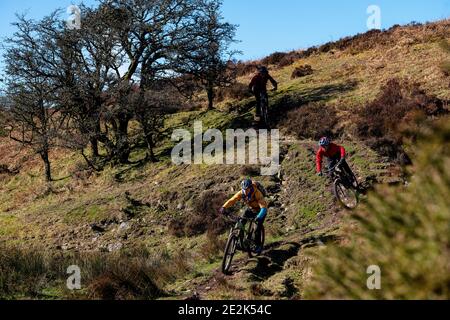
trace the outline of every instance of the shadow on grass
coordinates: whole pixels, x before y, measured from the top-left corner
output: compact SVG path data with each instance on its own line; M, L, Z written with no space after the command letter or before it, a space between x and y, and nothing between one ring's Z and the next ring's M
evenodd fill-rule
M295 108L315 102L324 102L329 100L336 96L355 89L357 86L357 81L348 81L348 82L337 84L332 84L310 89L299 91L284 95L278 98L274 97L272 104L271 102L270 111L271 117L273 122L276 123L283 119L287 112Z
M275 274L283 270L285 263L291 258L298 255L301 249L316 247L327 243L336 241L338 237L334 235L320 235L318 236L312 236L297 242L284 242L282 241L273 243L267 246L265 251L262 256L256 258L256 266L246 270L251 273L252 280L257 281L263 281L269 278ZM254 262L255 260L249 260Z

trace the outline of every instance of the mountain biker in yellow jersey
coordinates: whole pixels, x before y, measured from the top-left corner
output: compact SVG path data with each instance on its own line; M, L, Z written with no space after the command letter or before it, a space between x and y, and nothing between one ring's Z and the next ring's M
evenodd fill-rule
M278 87L278 83L271 77L267 68L263 66L259 66L257 70L258 70L257 74L253 77L249 85L249 90L255 95L257 105L256 106L255 122L261 122L261 94L265 95L267 101L268 101L267 88L267 82L270 81L273 87L273 91L276 91Z
M258 183L253 182L251 179L244 179L241 184L241 191L240 191L224 204L220 211L221 214L227 214L227 209L235 205L237 202L242 200L247 206L243 216L248 219L254 219L256 216L257 228L255 234L255 242L256 248L255 253L260 254L263 249L261 241L261 232L264 221L267 215L267 209L268 205L265 199L262 191L258 189Z

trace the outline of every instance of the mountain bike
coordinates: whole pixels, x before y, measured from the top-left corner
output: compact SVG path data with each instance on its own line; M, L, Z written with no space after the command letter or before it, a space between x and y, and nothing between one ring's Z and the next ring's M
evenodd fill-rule
M352 171L348 172L342 168L343 161L341 159L335 166L331 168L327 171L325 173L330 176L333 183L333 193L337 200L342 205L346 208L351 210L356 208L359 203L359 193L360 187L356 178Z
M256 244L255 240L257 224L256 219L250 219L242 216L237 218L230 218L230 221L235 224L231 229L227 243L225 249L222 265L222 272L225 274L229 274L229 270L235 253L239 250L247 253L250 258L255 257ZM260 242L262 246L264 246L265 236L265 231L263 225L261 228L261 237ZM248 225L246 229L247 223Z

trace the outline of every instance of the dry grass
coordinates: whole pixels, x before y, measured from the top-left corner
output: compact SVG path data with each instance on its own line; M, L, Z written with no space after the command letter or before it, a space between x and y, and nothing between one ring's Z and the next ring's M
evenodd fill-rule
M190 269L187 256L180 252L170 255L166 253L152 254L145 249L141 249L130 252L123 252L114 254L92 253L72 253L50 252L35 248L2 247L0 249L0 267L2 271L0 275L0 298L13 298L20 296L27 298L45 298L45 290L54 289L59 293L58 299L67 298L114 299L154 299L165 295L162 289L165 284L185 275ZM77 292L70 292L65 286L67 277L66 270L71 265L80 266L82 290Z
M240 83L236 83L232 85L232 86L224 88L219 89L216 95L216 98L217 102L221 102L225 100L240 100L248 98L252 96L252 94L249 89L247 85Z
M40 178L42 171L40 159L24 150L16 157L12 157L21 148L0 137L0 164L6 164L9 170L21 165L22 171L16 175L3 174L0 189L0 237L5 243L23 243L27 245L39 242L52 250L63 241L82 250L99 250L99 243L92 242L94 235L87 221L122 220L122 209L128 205L123 195L128 190L136 200L151 204L138 218L147 221L137 224L138 231L125 240L112 232L106 233L102 240L105 244L120 241L128 248L144 242L157 248L163 247L205 249L205 259L212 259L220 246L220 238L212 236L208 242L204 242L204 237L182 238L187 234L201 234L213 230L222 230L219 219L217 228L213 223L216 219L215 204L209 203L206 197L198 201L203 181L215 181L213 189L228 192L220 202L230 196L236 180L250 169L238 167L219 167L187 166L175 167L168 161L152 164L132 164L115 168L106 167L102 173L88 172L79 162L79 157L58 149L52 155L56 177L73 177L54 182L49 187ZM431 29L435 28L437 38L450 23L446 20L429 26L413 26L397 28L390 34L396 39L387 43L371 43L368 48L363 42L372 41L381 35L369 36L357 46L319 51L315 48L302 52L298 60L281 67L288 55L278 62L280 67L274 67L271 73L280 84L279 91L270 97L271 106L301 107L288 115L297 124L303 121L298 111L316 100L312 118L319 116L318 107L339 117L338 126L332 131L347 130L352 124L349 116L376 99L382 85L397 75L420 84L428 96L436 95L440 99L450 99L448 80L440 68L440 63L449 55L439 47ZM331 197L321 181L314 176L314 159L308 151L313 142L309 141L296 147L291 145L288 161L283 164L289 182L286 187L288 196L281 196L287 211L282 213L284 220L277 216L273 221L279 224L283 231L288 227L316 224L316 214L333 212ZM151 292L155 287L143 288L136 279L121 279L96 273L98 282L92 282L92 297L123 298ZM167 122L167 133L176 127L188 127L194 119L201 119L209 127L227 127L237 115L232 112L186 112L171 116ZM356 171L370 172L377 159L368 148L358 142L352 153ZM255 69L255 64L240 64L240 88L244 88ZM294 69L305 64L311 65L315 73L308 77L290 79ZM182 213L184 218L177 220L180 238L171 236L166 230L172 216ZM318 123L325 129L333 127L322 119L304 125L312 138L321 128L312 127ZM128 292L120 289L123 283L135 288ZM278 117L285 118L287 109L281 108ZM160 150L165 150L172 144L164 142ZM179 204L186 205L182 210L176 209ZM160 289L159 280L155 279L154 284ZM222 102L228 104L231 95ZM301 137L303 132L293 127ZM348 88L347 83L357 84ZM28 292L38 292L39 288ZM238 101L242 96L236 95ZM247 104L249 99L242 101Z
M434 97L428 95L421 89L419 84L394 79L389 81L382 89L378 97L364 108L359 111L356 121L357 131L361 139L367 142L371 147L380 152L383 156L387 156L393 159L398 159L403 152L402 147L405 137L414 138L415 134L418 130L418 125L424 121L427 117L438 116L444 112L444 102Z
M201 246L200 251L200 255L210 263L216 261L217 259L222 257L224 248L225 248L226 243L226 239L223 237L218 236L218 235L213 232L208 232L206 242Z
M321 104L317 103L311 103L288 112L286 117L281 124L290 132L294 134L299 138L304 138L317 140L324 136L335 136L334 128L338 121L336 113L333 108L328 108Z
M194 211L186 216L174 219L171 223L169 227L172 234L179 237L185 236L190 237L203 234L208 231L210 233L214 235L218 235L222 233L226 230L227 226L226 220L221 216L219 214L219 210L228 198L223 192L217 192L210 190L202 192L194 202Z

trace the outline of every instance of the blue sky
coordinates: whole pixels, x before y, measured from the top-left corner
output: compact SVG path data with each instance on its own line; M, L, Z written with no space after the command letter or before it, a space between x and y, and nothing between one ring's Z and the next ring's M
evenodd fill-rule
M224 0L223 15L228 21L239 25L237 37L241 42L234 47L244 52L240 58L244 60L262 57L276 51L286 51L292 49L306 48L311 46L338 39L345 36L367 31L367 23L368 15L366 11L369 5L378 5L381 10L381 18L382 28L388 28L395 24L404 24L413 21L424 22L442 19L450 16L450 0L344 0L340 1L326 0ZM30 17L39 18L57 8L66 8L70 5L79 3L79 1L61 0L0 0L0 38L11 35L14 29L9 24L14 21L16 12L27 12ZM85 4L93 4L96 0L85 0Z
M225 17L232 22L240 25L237 36L242 42L237 47L245 53L244 58L250 59L263 57L275 51L286 51L292 49L306 48L350 35L367 31L367 20L369 16L366 12L369 5L378 5L381 10L381 18L382 28L388 28L395 24L404 24L414 21L420 22L433 21L450 17L450 0L344 0L338 1L328 0L225 0L223 11Z

